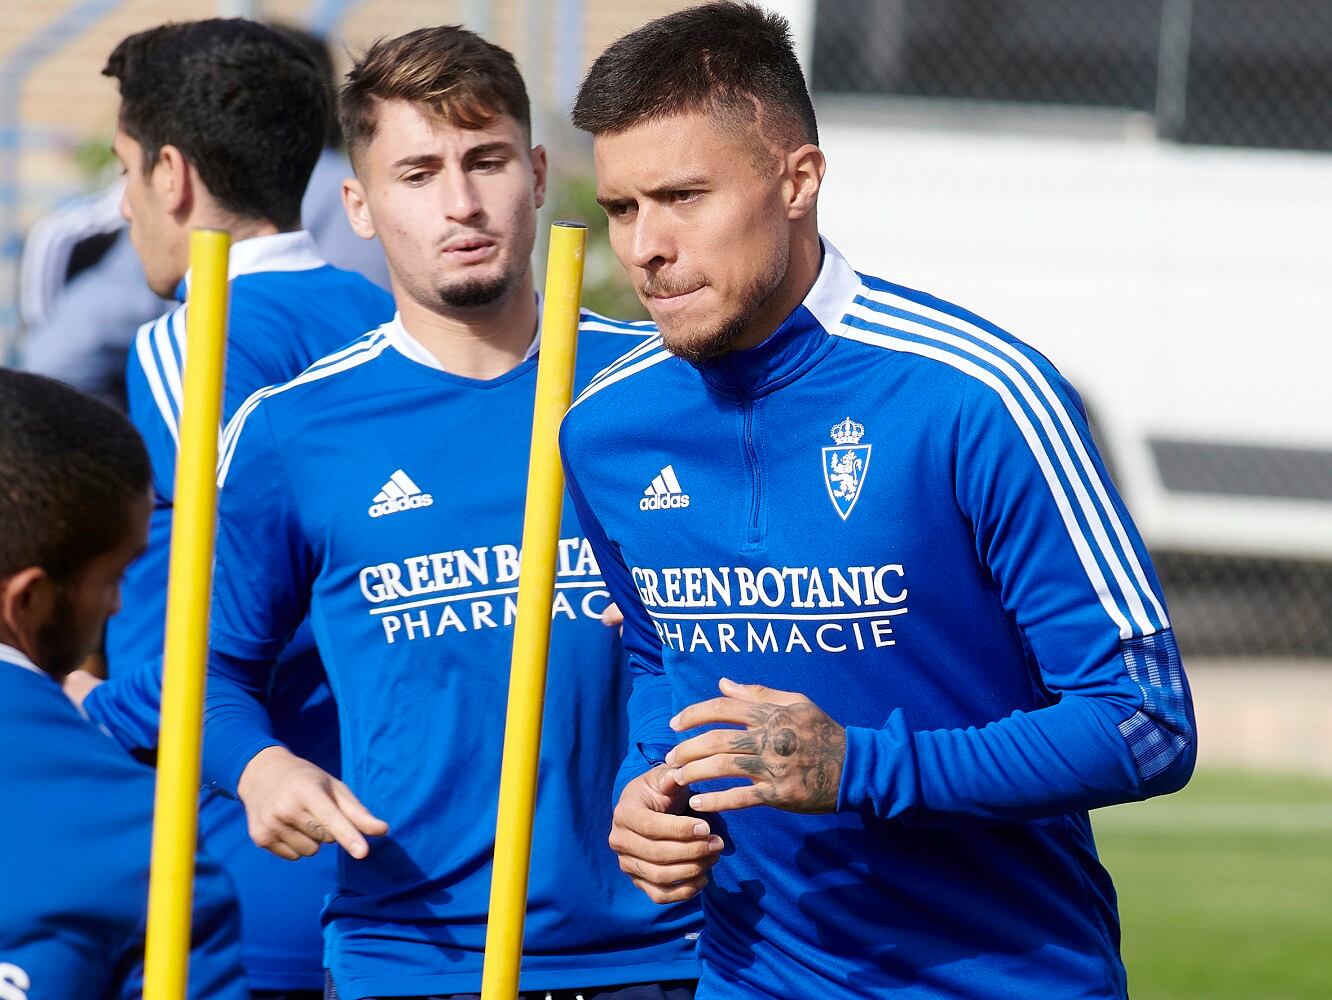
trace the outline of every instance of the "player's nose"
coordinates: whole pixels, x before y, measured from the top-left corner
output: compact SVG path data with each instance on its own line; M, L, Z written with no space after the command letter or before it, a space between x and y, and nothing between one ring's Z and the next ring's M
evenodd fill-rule
M674 262L676 255L675 239L672 228L663 214L647 207L640 209L635 220L630 248L631 261L634 266L646 270L655 270L664 264Z
M450 221L459 222L467 222L475 220L482 212L481 202L475 186L465 174L446 178L441 186L443 193L445 214Z

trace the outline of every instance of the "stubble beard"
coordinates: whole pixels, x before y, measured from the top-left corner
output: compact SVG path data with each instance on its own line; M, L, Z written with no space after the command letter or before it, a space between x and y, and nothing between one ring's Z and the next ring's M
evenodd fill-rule
M74 618L74 603L63 586L57 590L51 617L39 627L35 640L38 664L49 674L61 679L78 667L88 651L78 648Z
M515 283L514 276L507 272L490 278L465 279L454 284L437 286L436 291L440 301L447 307L462 309L489 305L501 299L511 290Z
M673 354L694 365L700 365L729 353L748 325L784 279L789 265L789 249L783 246L771 266L757 274L745 291L734 313L709 329L684 336L670 331L668 327L659 325L663 346Z

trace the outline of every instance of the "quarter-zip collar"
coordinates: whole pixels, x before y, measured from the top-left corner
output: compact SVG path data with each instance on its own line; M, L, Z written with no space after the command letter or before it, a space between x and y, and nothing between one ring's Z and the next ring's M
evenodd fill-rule
M732 352L697 366L703 377L712 388L729 395L756 398L767 394L794 380L814 365L831 349L836 341L827 333L841 321L862 284L857 274L831 243L821 238L823 257L818 277L804 300L770 336L760 344L747 350Z

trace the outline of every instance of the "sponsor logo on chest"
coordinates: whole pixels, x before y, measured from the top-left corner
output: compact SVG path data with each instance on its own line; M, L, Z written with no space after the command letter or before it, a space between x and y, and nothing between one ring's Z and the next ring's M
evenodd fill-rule
M409 510L431 506L433 502L433 495L423 492L420 488L403 469L397 469L374 497L368 513L371 518L377 518Z

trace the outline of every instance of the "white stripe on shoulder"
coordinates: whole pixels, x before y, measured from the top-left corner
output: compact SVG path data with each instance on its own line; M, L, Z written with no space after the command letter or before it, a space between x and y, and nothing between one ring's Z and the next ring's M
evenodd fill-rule
M610 364L595 374L590 380L586 388L590 388L602 379L617 370L630 364L649 353L662 347L662 340L660 334L654 334L629 351L617 358Z
M913 354L944 363L976 379L991 388L1001 399L1027 443L1043 474L1080 561L1106 613L1115 624L1122 639L1132 638L1133 628L1120 609L1077 521L1067 495L1031 422L1013 395L998 377L974 361L939 347L924 344L883 333L843 326L834 334L844 338L905 353Z
M135 349L138 362L147 382L154 401L177 449L179 449L179 437L176 414L172 406L172 402L156 360L153 345L156 328L165 324L168 317L164 316L141 326L135 338Z
M383 326L348 346L316 362L295 378L289 381L257 390L237 409L223 435L223 447L218 470L218 487L224 485L245 422L263 400L297 387L315 382L355 368L377 357L391 345Z
M655 332L656 328L653 320L619 320L599 314L590 310L582 309L580 316L580 327L587 329L595 329L605 332L635 336L649 335Z
M602 390L610 386L639 373L663 361L675 357L669 350L658 350L625 367L621 367L590 383L570 406L570 410Z
M154 345L168 389L171 393L178 418L183 408L183 368L185 357L186 341L184 321L185 306L182 305L165 317L163 322L157 325L154 332ZM179 350L179 362L176 358Z
M1019 348L977 324L883 290L866 288L865 295L878 302L925 318L969 335L987 346L996 356L993 361L1012 380L1041 421L1079 500L1080 505L1135 619L1146 635L1156 629L1148 619L1142 598L1146 595L1164 629L1169 626L1164 608L1150 584L1119 516L1062 399L1053 389L1039 367ZM894 317L873 320L870 315L862 315L862 319L910 324L911 332L949 343L977 356L984 352L975 344L944 333L930 326ZM1118 553L1109 541L1101 511L1107 519L1134 577L1131 582ZM1076 454L1076 463L1051 423L1051 415L1056 419ZM1100 511L1085 491L1083 475L1099 501ZM1009 364L1011 360L1031 379L1021 379ZM1032 384L1036 387L1043 405L1039 405L1031 390Z

